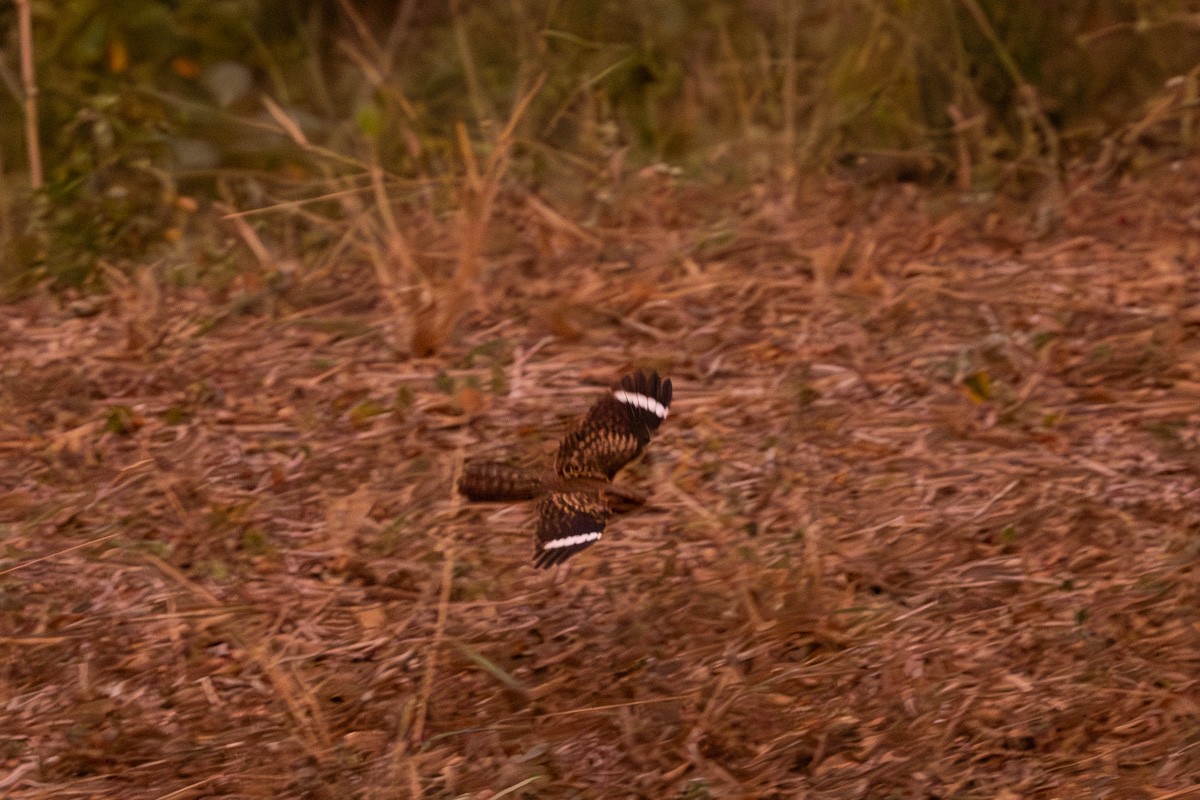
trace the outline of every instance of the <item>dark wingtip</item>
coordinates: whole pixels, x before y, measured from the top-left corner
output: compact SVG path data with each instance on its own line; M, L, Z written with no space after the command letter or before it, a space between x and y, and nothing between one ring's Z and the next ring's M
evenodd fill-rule
M669 407L672 396L672 383L670 378L662 378L656 370L647 373L639 369L622 377L619 384L623 389L655 398L665 406Z

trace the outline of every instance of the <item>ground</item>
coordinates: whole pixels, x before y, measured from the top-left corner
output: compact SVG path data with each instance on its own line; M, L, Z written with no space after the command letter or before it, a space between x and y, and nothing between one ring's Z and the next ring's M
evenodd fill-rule
M442 351L425 359L405 355L412 321L383 299L369 273L312 277L252 303L136 274L100 298L39 294L7 305L0 321L0 794L13 798L877 798L1196 798L1200 763L1200 163L1182 163L1133 180L1069 179L1054 215L911 186L714 189L650 182L611 220L578 225L511 197L523 236L496 236L472 304ZM653 494L647 508L614 521L604 540L555 573L533 570L530 508L463 504L451 490L462 458L476 454L538 464L605 385L633 367L657 368L675 381L673 412L645 456L620 478Z

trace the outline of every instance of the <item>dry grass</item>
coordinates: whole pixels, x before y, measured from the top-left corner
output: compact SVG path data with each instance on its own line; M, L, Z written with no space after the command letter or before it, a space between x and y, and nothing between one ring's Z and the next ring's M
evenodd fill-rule
M527 233L488 250L485 299L435 359L398 359L397 326L369 276L292 288L275 320L224 312L200 293L129 282L94 316L74 316L47 296L6 308L0 332L0 531L0 793L12 798L389 797L1186 798L1200 769L1200 486L1197 207L1200 164L1141 183L1101 188L1069 183L1060 230L1035 241L1019 219L960 209L933 215L930 198L906 187L865 195L837 186L799 200L762 188L731 198L646 177L618 219L585 235L540 203L505 209ZM528 510L461 505L449 491L464 452L544 454L601 386L632 365L657 366L676 380L674 414L630 480L655 490L651 508L614 523L612 535L557 577L532 570Z

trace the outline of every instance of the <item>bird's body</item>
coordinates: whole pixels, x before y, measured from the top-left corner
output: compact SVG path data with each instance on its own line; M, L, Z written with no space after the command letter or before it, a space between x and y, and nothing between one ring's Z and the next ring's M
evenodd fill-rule
M459 491L473 502L511 502L537 499L553 492L578 492L597 491L605 495L606 502L616 512L624 512L647 502L646 494L632 487L593 478L564 478L552 472L539 472L501 462L475 460L465 463L458 485Z
M553 472L544 474L496 462L467 462L459 482L459 491L473 501L515 501L536 499L538 519L534 564L542 568L560 563L599 540L609 517L644 503L645 494L611 481L620 469L639 455L668 413L672 392L671 380L639 372L628 375L591 407L583 421L560 442Z

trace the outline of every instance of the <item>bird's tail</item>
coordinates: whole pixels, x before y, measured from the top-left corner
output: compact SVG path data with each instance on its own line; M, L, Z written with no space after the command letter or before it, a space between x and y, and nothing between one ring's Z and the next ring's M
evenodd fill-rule
M546 486L542 476L533 471L497 462L472 461L465 464L458 485L458 491L472 501L512 501L533 499L544 493Z

